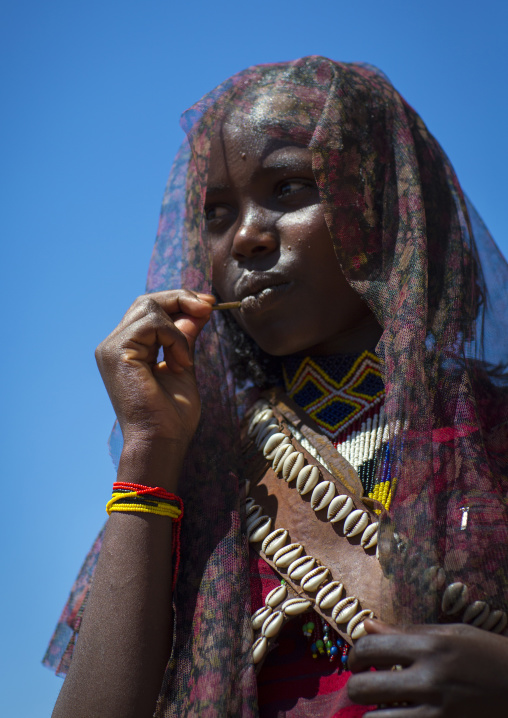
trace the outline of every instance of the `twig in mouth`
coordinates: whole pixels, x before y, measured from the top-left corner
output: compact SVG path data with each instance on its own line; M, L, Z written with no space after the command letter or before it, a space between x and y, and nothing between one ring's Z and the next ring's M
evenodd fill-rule
M221 311L223 310L227 310L240 307L241 305L241 301L233 301L235 302L230 302L215 304L217 305L212 306L212 310L217 310Z

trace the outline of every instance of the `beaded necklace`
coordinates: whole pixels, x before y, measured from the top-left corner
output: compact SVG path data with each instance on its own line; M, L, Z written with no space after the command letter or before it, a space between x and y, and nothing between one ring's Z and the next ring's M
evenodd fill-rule
M385 394L380 361L372 352L365 351L361 353L316 357L286 357L283 361L283 377L287 394L312 418L322 431L332 442L338 451L356 470L364 486L365 495L378 501L389 509L392 493L389 471L388 424L385 419L383 403Z

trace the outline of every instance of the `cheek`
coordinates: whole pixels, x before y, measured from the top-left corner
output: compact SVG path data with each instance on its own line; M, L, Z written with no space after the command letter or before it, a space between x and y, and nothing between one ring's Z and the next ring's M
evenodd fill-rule
M291 213L284 214L276 224L277 229L283 242L287 244L296 239L309 245L319 243L324 239L329 246L332 246L331 238L327 228L321 206L316 204Z
M225 302L228 298L228 289L232 283L228 269L227 255L219 244L217 244L211 248L212 266L212 285L214 289Z
M325 221L322 209L319 205L315 205L293 214L298 216L287 217L283 229L281 227L282 248L286 247L290 252L298 254L298 263L304 265L311 274L321 275L325 273L329 276L335 272L341 272L340 266L334 250L332 239Z

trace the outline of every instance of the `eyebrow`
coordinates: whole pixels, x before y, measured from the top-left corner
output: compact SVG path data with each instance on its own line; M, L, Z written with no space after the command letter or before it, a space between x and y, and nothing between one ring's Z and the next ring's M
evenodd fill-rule
M260 157L262 164L252 173L252 181L256 180L260 176L271 171L286 170L293 172L307 172L312 169L312 165L310 161L300 156L289 155L283 151L293 147L301 147L298 145L288 144L280 145L280 141L275 141L269 143L265 150ZM206 192L206 197L222 193L231 189L231 185L227 183L218 183L207 187ZM271 159L266 158L277 152L281 154L278 157Z
M211 186L207 186L206 191L206 195L213 194L217 194L226 191L230 189L230 185L228 184L218 184Z
M260 169L285 169L287 168L291 170L306 170L312 167L311 163L303 158L291 157L283 157L285 156L268 161L262 165Z
M269 174L281 170L288 170L288 172L307 172L312 169L311 165L306 161L302 159L296 158L290 161L280 158L258 167L252 174L251 180L254 181L263 175ZM206 197L222 193L231 189L231 185L227 184L216 184L206 188Z

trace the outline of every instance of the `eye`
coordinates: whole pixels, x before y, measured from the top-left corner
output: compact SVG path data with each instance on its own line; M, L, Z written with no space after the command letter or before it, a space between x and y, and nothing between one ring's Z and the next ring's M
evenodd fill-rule
M293 179L295 180L286 180L279 184L278 189L278 196L283 197L291 195L309 187L309 183L302 180Z
M215 220L220 220L225 218L229 215L231 210L225 205L213 205L211 206L205 207L205 218L208 223Z

